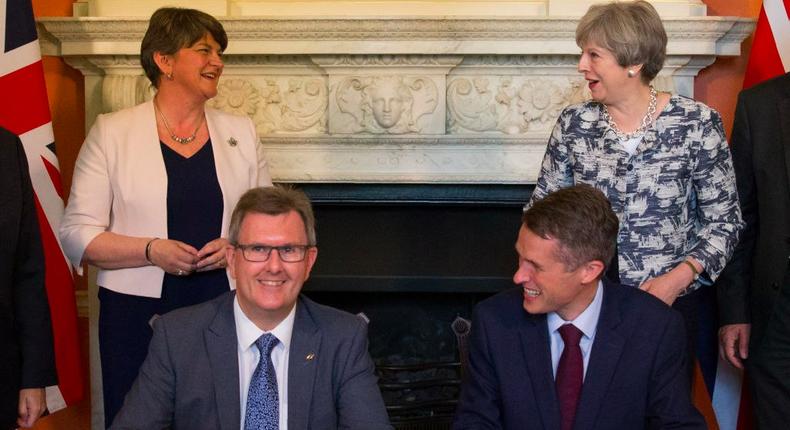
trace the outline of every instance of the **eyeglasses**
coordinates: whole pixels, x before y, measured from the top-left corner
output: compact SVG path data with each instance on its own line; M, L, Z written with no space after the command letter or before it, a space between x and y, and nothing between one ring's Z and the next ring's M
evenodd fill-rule
M235 244L234 247L242 250L243 255L246 260L252 262L265 262L270 258L272 250L277 250L279 257L282 261L291 263L304 261L308 249L314 247L311 245L292 245L272 246L260 244Z

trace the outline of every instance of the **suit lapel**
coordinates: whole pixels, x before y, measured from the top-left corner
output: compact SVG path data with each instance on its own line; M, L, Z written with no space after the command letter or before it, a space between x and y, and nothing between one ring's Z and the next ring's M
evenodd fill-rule
M625 338L618 329L621 321L620 300L611 292L611 288L604 281L603 301L590 358L575 419L576 428L588 427L595 422L609 386L620 359L625 343Z
M323 359L320 355L321 333L312 318L308 304L300 297L297 304L289 356L288 379L288 427L292 430L306 430L308 427L312 396L318 360Z
M220 305L214 320L204 332L204 338L211 368L211 374L215 390L216 407L221 429L229 430L238 428L241 415L240 409L237 340L233 310L233 299L236 294L228 294L226 299Z
M532 384L533 398L537 400L537 405L544 428L560 428L560 414L553 376L547 323L545 314L539 315L528 315L524 323L520 325L519 336L522 340L523 352ZM550 388L548 393L546 387Z

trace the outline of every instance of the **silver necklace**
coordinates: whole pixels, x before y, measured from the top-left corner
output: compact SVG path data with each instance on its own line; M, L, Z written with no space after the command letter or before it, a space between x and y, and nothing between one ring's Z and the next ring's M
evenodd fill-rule
M653 86L650 86L650 97L647 111L641 122L640 127L632 132L628 133L621 131L610 115L607 106L603 104L603 119L607 122L609 127L617 134L618 138L625 140L630 140L644 133L649 127L651 123L657 107L657 93Z
M158 102L154 101L154 106L159 115L162 120L167 132L169 133L171 139L177 142L177 143L185 145L191 143L196 137L197 133L201 127L205 119L205 115L201 115L201 118L197 126L191 135L186 137L180 137L175 134L171 129L166 118L161 110L158 106Z

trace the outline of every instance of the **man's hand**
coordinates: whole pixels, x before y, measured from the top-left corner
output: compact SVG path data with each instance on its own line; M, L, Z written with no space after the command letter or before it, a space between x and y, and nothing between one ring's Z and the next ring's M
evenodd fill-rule
M18 417L17 424L23 428L28 428L32 427L38 418L45 412L47 408L45 390L44 388L28 388L26 389L21 389L19 395Z
M719 331L719 352L721 357L730 363L735 367L739 369L743 369L743 360L748 358L748 350L750 335L751 324L743 323L726 325L722 326Z

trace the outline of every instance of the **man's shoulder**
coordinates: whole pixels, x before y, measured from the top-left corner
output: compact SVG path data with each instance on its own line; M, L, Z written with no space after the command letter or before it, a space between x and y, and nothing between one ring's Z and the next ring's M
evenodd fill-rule
M670 320L675 319L681 319L680 314L656 297L638 288L608 282L604 282L604 306L609 305L613 311L617 312L624 321L634 321L635 323L652 321L665 323ZM658 324L662 326L665 324Z
M301 294L299 300L299 304L316 325L325 331L342 333L345 332L354 332L359 329L359 326L366 324L361 316L352 314L348 312L329 306L318 303Z
M198 304L177 309L167 313L159 317L168 327L180 327L187 330L201 330L211 323L221 308L225 307L232 312L232 307L229 302L232 302L235 292L228 291L209 301Z
M747 102L754 100L758 100L771 99L790 96L790 72L768 80L767 80L742 91L740 97Z
M517 286L500 292L488 298L483 300L476 305L474 312L477 319L484 319L492 317L502 320L507 320L515 318L522 318L526 312L523 307L523 287Z

